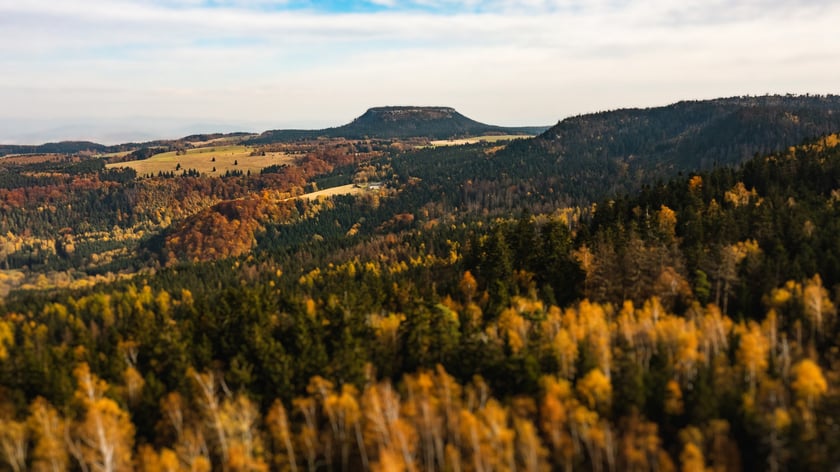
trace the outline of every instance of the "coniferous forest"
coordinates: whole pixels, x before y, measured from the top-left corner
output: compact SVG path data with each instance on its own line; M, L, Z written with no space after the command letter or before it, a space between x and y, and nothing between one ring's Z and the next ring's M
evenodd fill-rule
M831 470L840 463L840 318L840 99L786 96L687 102L659 109L608 112L565 120L536 138L435 145L427 138L328 137L214 136L105 149L67 145L0 158L0 470L147 471L643 471ZM284 152L289 161L256 172L207 175L189 168L191 152L216 138L248 149L253 156ZM144 175L120 164L180 151L179 169Z

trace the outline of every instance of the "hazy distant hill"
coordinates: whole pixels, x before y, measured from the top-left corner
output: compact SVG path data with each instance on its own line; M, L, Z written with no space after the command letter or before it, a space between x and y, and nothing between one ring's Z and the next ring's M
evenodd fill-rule
M49 143L38 145L0 145L0 156L15 154L70 154L85 151L102 152L108 149L108 146L96 143L85 141L65 141L56 143Z
M101 153L111 153L129 151L137 151L140 155L147 157L157 151L182 146L187 143L197 143L214 140L227 139L233 144L253 134L245 132L196 134L173 140L167 139L139 142L130 142L113 145L107 145L86 141L65 141L35 145L12 145L0 144L0 157L9 155L24 154L76 154L84 152Z
M448 107L428 107L394 106L371 108L350 123L339 127L316 130L277 130L267 131L249 142L254 144L319 137L341 137L353 139L370 138L390 139L397 138L424 137L434 139L444 139L456 137L478 136L486 134L538 134L545 131L548 127L518 127L510 128L484 124L471 119Z

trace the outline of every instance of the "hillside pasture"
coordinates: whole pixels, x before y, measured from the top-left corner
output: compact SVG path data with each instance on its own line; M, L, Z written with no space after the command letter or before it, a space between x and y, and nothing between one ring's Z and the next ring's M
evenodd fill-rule
M431 141L430 145L433 147L449 146L453 146L469 144L475 144L481 142L493 143L503 141L532 138L534 136L526 135L491 135L487 136L479 136L467 138L450 140L439 140Z
M252 137L259 136L256 134L250 134L252 135L236 136L225 136L217 138L210 139L203 141L191 141L190 144L196 147L219 146L234 145L238 143L247 138Z
M316 200L320 198L326 198L338 195L352 195L359 194L367 190L354 184L346 184L348 185L339 186L321 190L301 195L295 198L310 200Z
M128 156L133 151L120 151L118 152L108 153L97 155L96 157L108 159L111 158L122 158Z
M158 154L147 159L109 164L106 168L126 167L134 169L139 176L157 175L161 172L171 172L180 173L185 170L194 169L203 175L214 176L222 176L228 171L236 171L257 173L263 168L274 165L290 164L294 162L294 157L286 153L278 152L269 152L264 155L252 156L254 148L239 145L206 147L187 150L185 154L179 154L175 151Z
M54 162L78 162L80 159L73 157L69 157L62 154L12 154L0 157L0 165L6 164L13 165L24 165Z

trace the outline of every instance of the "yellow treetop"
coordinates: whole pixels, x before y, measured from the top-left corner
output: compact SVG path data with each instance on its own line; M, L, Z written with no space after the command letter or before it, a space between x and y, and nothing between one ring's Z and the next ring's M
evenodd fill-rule
M758 376L762 374L768 367L768 354L770 346L769 341L762 332L759 325L751 320L748 325L741 325L737 328L741 336L737 355L738 360L745 369L745 377L753 388Z
M821 369L816 363L809 359L804 359L798 363L793 367L792 372L795 378L791 386L799 399L805 401L809 407L813 406L814 401L824 394L828 388L826 380Z
M612 392L612 386L609 379L598 369L593 369L577 382L576 388L579 395L589 408L594 409L598 406L608 407L611 402Z

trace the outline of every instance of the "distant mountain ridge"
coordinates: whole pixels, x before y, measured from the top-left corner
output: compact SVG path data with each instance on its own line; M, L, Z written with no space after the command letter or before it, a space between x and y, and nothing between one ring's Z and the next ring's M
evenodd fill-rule
M351 122L338 127L314 130L292 129L269 130L252 137L250 133L218 133L196 134L173 140L157 140L141 143L125 143L117 145L106 145L85 141L66 141L34 145L0 145L0 155L54 153L69 154L89 151L100 153L116 152L145 147L200 140L213 137L241 137L244 144L254 145L310 139L321 137L356 139L397 139L416 138L443 139L470 137L492 134L537 135L547 130L550 126L505 127L485 124L468 118L451 107L433 106L387 106L371 108Z
M522 127L506 127L484 124L466 117L451 107L433 106L388 106L370 108L366 112L349 123L338 127L319 130L277 130L267 131L248 141L255 144L321 137L357 139L372 138L386 139L420 137L439 139L479 136L489 134L538 134L546 130L548 126Z
M164 140L108 146L86 141L69 141L36 145L0 145L0 155L38 153L77 153L86 151L105 153L225 136L241 139L243 143L255 145L321 137L357 139L402 139L416 137L443 139L498 134L540 135L535 138L514 143L501 153L498 164L503 164L505 157L515 161L511 176L526 172L528 166L539 166L548 176L577 168L593 169L599 176L654 171L657 176L673 175L678 172L740 163L756 154L766 154L820 135L840 131L840 95L770 95L753 97L735 97L696 101L682 101L664 107L623 109L576 116L564 119L552 127L504 127L485 124L466 117L453 108L440 106L388 106L371 108L351 122L341 126L317 130L269 130L255 136L245 133L220 133L190 136L176 140Z
M87 141L67 141L53 142L35 145L14 145L0 144L0 157L11 155L40 154L68 154L91 153L108 153L137 150L143 148L171 145L178 142L185 143L198 142L225 137L236 138L243 138L252 134L243 132L230 133L195 134L178 139L170 140L163 139L139 143L131 142L113 145L108 145Z
M105 152L111 147L96 143L87 141L61 141L63 142L48 143L37 145L4 145L0 144L0 156L15 154L70 154L88 151L95 152Z

